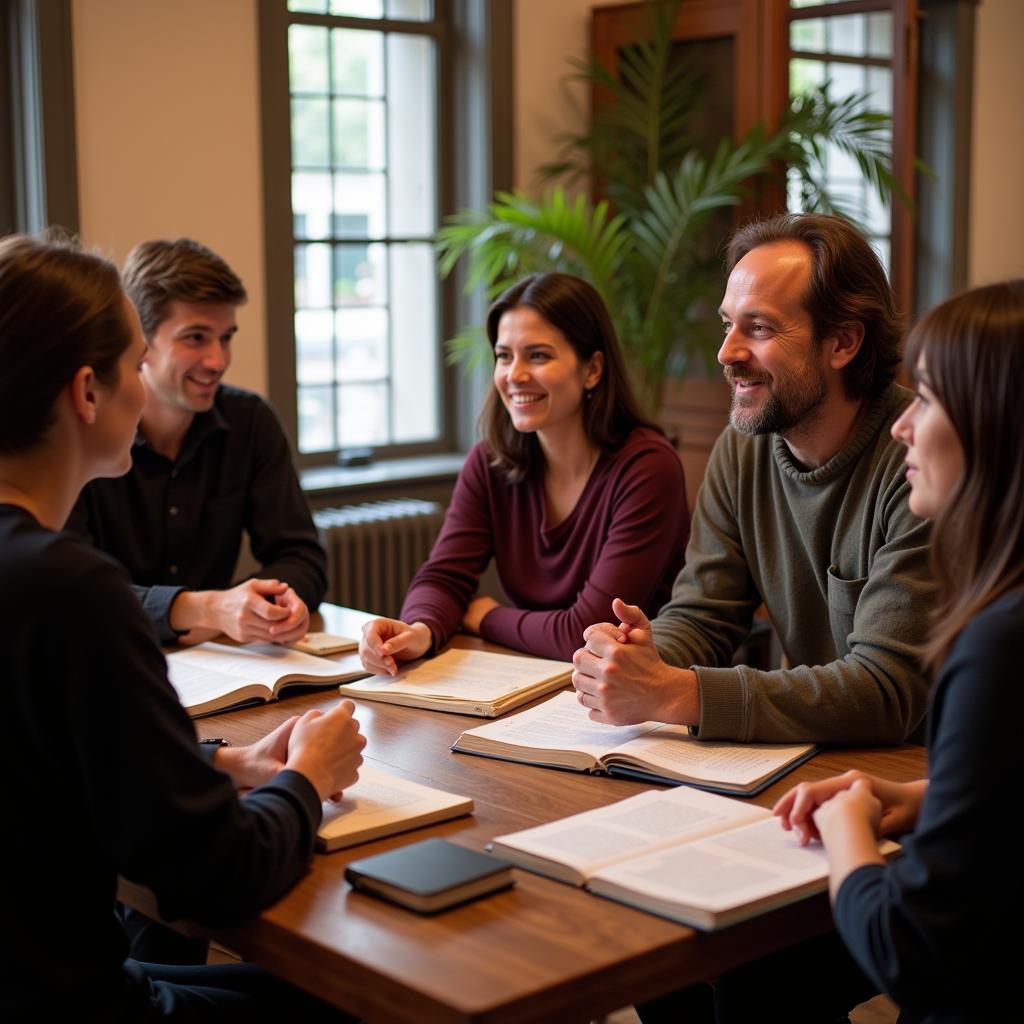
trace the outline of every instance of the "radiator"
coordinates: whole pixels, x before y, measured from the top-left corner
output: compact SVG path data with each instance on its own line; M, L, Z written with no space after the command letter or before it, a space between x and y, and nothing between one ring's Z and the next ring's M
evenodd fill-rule
M383 501L321 509L313 513L327 557L329 577L328 601L390 617L398 617L406 589L414 573L427 558L443 520L444 510L439 503L414 499L392 499Z

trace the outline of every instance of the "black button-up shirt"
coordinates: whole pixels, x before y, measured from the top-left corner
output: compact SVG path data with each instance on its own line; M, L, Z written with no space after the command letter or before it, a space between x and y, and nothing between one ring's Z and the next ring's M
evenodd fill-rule
M224 589L232 585L244 529L249 535L252 553L262 566L259 578L277 578L290 585L312 611L318 606L326 591L326 560L293 466L288 442L274 412L258 395L222 384L210 411L195 416L175 462L154 450L140 432L133 447L133 468L122 478L92 481L84 490L65 527L85 537L127 567L138 594L165 644L177 637L169 622L170 606L181 589Z

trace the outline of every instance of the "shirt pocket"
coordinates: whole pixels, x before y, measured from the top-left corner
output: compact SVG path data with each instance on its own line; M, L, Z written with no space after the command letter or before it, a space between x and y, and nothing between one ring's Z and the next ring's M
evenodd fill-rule
M827 580L828 592L827 596L830 625L837 657L842 657L849 653L849 637L853 630L854 618L859 600L868 578L864 577L851 580L843 579L838 575L834 566L830 566L827 572Z

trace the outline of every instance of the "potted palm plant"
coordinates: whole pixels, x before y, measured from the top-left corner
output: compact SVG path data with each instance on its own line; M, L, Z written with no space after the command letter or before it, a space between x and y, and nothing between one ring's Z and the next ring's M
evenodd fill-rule
M694 141L693 123L703 95L701 77L673 58L671 29L680 0L647 0L647 26L622 54L619 77L592 55L576 64L574 76L602 89L608 97L580 134L565 137L560 159L542 170L547 186L538 199L519 191L498 193L486 211L466 211L446 219L437 240L441 271L447 275L461 258L467 258L467 288L483 286L492 297L525 274L539 270L563 270L587 278L601 294L613 315L640 393L651 415L658 415L665 379L692 371L696 365L711 367L721 331L715 311L722 287L721 263L708 230L717 214L739 204L760 177L784 174L804 209L838 213L857 221L859 211L847 207L823 186L826 139L853 157L883 201L901 192L890 171L890 117L869 109L866 97L857 95L830 101L826 86L795 97L774 133L759 126L738 141L725 136L708 152ZM450 361L473 367L490 358L490 350L479 328L466 328L448 343ZM570 191L575 184L598 181L602 199Z

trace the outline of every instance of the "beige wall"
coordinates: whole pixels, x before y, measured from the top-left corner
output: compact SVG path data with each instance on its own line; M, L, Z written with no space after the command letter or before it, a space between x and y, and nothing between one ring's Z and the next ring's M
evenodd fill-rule
M228 381L265 392L266 355L256 22L254 0L72 0L81 223L82 238L120 262L135 243L145 238L191 236L211 247L230 263L246 284L251 300L239 313L240 332Z
M120 261L135 242L148 237L192 235L221 253L244 279L252 300L241 312L241 334L229 380L265 392L267 372L262 252L263 246L255 0L73 0L75 76L82 236ZM984 0L978 11L970 263L972 283L1024 272L1019 235L1024 225L1024 130L1024 64L1016 53L1016 41L1024 37L1024 1ZM578 129L587 109L586 89L562 84L570 56L583 54L588 44L591 0L517 0L515 33L516 119L515 125L516 185L534 188L536 168L557 155L553 140L560 132Z
M1020 240L1024 229L1024 66L1019 49L1024 36L1024 2L1020 0L982 0L976 19L975 76L969 238L969 281L973 286L1013 276L1024 276L1024 246Z

